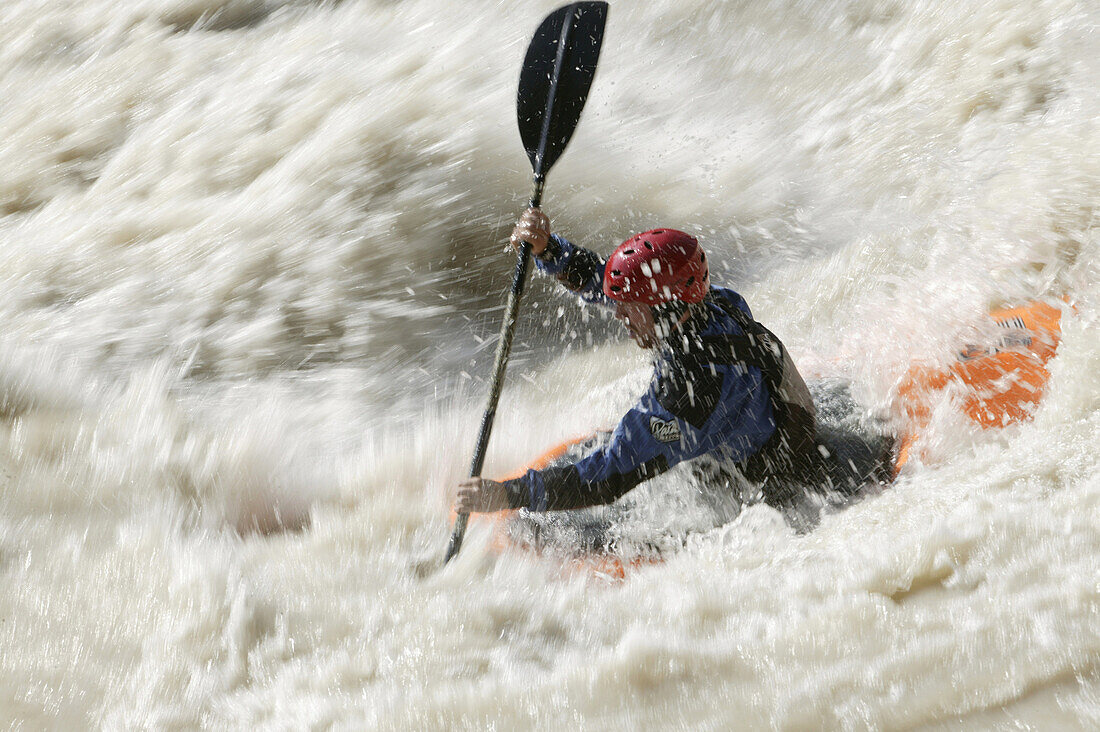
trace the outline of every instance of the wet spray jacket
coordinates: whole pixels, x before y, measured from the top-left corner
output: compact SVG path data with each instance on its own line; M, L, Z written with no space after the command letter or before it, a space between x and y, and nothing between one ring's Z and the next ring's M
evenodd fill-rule
M733 290L712 287L702 306L664 342L656 356L652 383L636 405L623 417L607 443L573 464L528 471L524 476L505 482L511 505L537 511L570 509L612 502L642 482L683 461L709 454L737 465L750 480L765 481L769 474L791 472L791 456L811 451L814 430L813 407L807 390L780 341L753 320L746 301ZM540 270L552 275L587 302L613 306L602 290L604 263L596 254L555 235L536 262Z

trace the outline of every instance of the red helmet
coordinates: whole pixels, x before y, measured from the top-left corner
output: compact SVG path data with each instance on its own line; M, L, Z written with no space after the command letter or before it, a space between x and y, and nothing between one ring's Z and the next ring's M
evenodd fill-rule
M705 254L695 238L683 232L671 229L656 229L635 235L621 244L607 261L603 282L603 293L614 301L644 303L652 306L674 301L693 303L702 301L709 288L709 273Z

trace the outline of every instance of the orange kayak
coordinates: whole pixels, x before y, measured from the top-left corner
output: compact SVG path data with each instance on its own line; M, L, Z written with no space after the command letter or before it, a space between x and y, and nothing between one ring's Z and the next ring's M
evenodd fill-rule
M1021 306L994 310L990 314L993 336L990 342L980 345L966 345L949 365L918 363L910 368L896 389L894 405L903 422L903 431L893 458L893 476L912 458L915 443L929 428L932 406L942 398L942 392L950 387L958 397L956 403L961 412L983 428L994 429L1028 419L1041 399L1049 374L1047 364L1056 352L1061 336L1061 308L1038 300ZM622 557L613 553L580 551L563 553L558 549L553 554L566 572L581 571L598 578L620 580L630 569L661 561L650 557ZM542 549L514 538L508 528L517 511L503 511L492 515L476 514L472 519L493 524L492 548L496 553L514 551L541 553ZM588 435L568 440L551 448L507 479L521 476L529 469L542 469L561 459L593 437Z
M1034 301L1023 306L994 310L989 317L997 325L994 341L981 345L967 345L957 353L955 362L945 367L934 364L914 364L897 387L896 401L908 425L895 462L895 472L909 461L914 443L928 428L932 406L943 390L953 386L959 397L958 406L966 416L985 429L998 428L1029 418L1041 399L1049 374L1047 364L1056 352L1061 336L1061 309L1040 301Z

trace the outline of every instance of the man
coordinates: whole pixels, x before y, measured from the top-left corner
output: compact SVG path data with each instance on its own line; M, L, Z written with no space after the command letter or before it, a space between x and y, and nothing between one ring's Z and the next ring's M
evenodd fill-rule
M562 510L610 503L644 481L683 461L709 455L759 487L760 499L782 511L795 528L806 529L816 521L816 509L807 517L805 510L807 491L820 491L833 486L838 466L828 450L816 442L815 412L810 393L780 340L753 319L744 298L730 289L711 287L706 256L693 236L671 229L657 229L633 236L618 247L605 263L596 254L550 233L549 220L539 209L527 209L512 232L511 245L530 242L539 270L552 275L586 301L612 306L638 347L654 350L654 375L649 389L622 419L608 443L572 464L530 471L518 479L502 482L472 477L459 485L455 509L461 512L485 512L524 507L533 511Z

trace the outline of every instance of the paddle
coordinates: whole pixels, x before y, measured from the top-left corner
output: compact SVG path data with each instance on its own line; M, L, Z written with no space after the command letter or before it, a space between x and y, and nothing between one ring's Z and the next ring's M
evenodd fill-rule
M529 45L520 77L517 101L517 116L520 135L533 169L533 187L529 207L538 207L541 201L546 175L563 152L575 129L593 79L600 51L607 10L607 2L577 2L556 9L543 20ZM519 304L525 284L532 245L524 241L520 246L504 321L497 348L488 404L483 416L470 470L470 477L480 476L501 390L514 333ZM459 513L444 558L444 564L457 554L461 546L469 514Z

